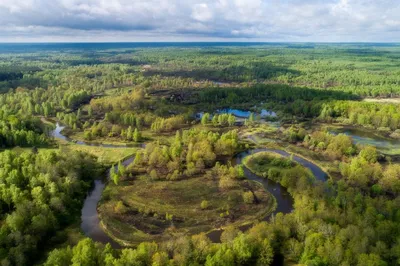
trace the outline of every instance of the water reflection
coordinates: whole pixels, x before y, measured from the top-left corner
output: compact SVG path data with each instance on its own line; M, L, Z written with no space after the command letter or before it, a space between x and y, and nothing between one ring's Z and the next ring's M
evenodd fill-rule
M222 114L224 113L231 114L237 117L242 118L249 118L252 112L238 109L232 109L228 108L226 109L218 110L217 113ZM254 115L262 118L266 118L270 117L274 118L278 116L277 115L275 112L264 109L262 109L260 113L258 113L254 112Z
M377 135L372 132L365 130L353 128L348 128L344 127L342 128L330 128L329 131L334 134L338 134L342 133L352 137L353 141L355 144L375 146L379 150L383 153L390 155L394 155L399 153L400 149L400 140L387 138Z
M266 109L262 109L260 113L237 109L226 108L226 109L217 110L216 113L219 114L231 114L240 119L248 119L252 112L256 118L266 119L271 118L277 118L277 114L273 111L270 111ZM205 113L206 112L198 112L195 117L201 119ZM210 118L212 118L212 114L210 114Z

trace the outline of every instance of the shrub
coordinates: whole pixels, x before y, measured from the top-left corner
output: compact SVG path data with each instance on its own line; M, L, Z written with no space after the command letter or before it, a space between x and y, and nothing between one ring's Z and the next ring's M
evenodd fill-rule
M203 200L201 203L201 209L203 209L203 210L208 208L208 201L207 200Z
M152 171L151 169L150 176L152 180L157 180L158 179L158 175L156 170L154 168Z
M243 199L246 204L250 204L254 203L254 197L253 192L249 191L248 192L244 192L243 195Z
M125 211L126 210L124 205L122 201L118 201L115 206L114 209L115 212L119 214L123 214Z

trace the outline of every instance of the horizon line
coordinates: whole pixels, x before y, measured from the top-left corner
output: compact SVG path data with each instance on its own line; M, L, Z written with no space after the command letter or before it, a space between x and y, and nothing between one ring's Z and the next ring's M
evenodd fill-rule
M187 44L194 43L243 43L266 44L326 44L400 44L400 41L348 41L349 42L343 41L89 41L42 41L38 42L34 41L28 42L20 41L22 42L16 42L0 41L0 44L130 44L139 43L137 44L144 43L189 43Z

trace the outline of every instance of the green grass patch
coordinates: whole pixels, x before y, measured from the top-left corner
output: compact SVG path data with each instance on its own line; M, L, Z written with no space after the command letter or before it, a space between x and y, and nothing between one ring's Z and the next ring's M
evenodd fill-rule
M290 187L301 186L305 188L307 184L311 184L315 179L315 178L311 171L298 163L290 159L278 154L271 152L261 152L254 154L247 157L243 160L243 164L251 171L259 176L267 178L279 183L284 187Z
M270 152L261 152L254 154L247 157L243 160L244 165L252 171L258 175L266 177L269 171L273 170L282 171L293 168L299 164L279 154Z
M99 162L106 164L111 164L115 163L135 154L138 149L139 148L118 148L95 146L89 146L73 144L69 144L61 146L67 149L77 151L85 152L89 154L93 155L97 157Z

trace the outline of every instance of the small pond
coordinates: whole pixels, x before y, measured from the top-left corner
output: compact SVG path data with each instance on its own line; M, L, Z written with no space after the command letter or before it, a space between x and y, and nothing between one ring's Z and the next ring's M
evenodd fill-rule
M244 110L227 108L225 109L217 110L216 113L219 114L231 114L238 118L240 118L244 119L249 118L252 112L247 110ZM277 118L277 114L273 111L270 111L266 109L262 109L260 113L254 112L253 113L263 119L268 118ZM201 118L203 116L205 112L201 112L197 113L196 117Z
M334 134L338 134L342 133L352 137L353 141L355 144L375 146L378 150L385 154L392 155L400 154L400 140L382 137L370 131L361 129L346 127L341 128L330 128L329 131Z
M224 109L216 111L221 114L226 113L231 114L237 117L242 118L249 118L251 113L252 113L251 111L247 111L238 109ZM275 117L277 117L277 115L275 112L264 109L262 109L260 113L255 113L253 114L258 115L262 118Z

